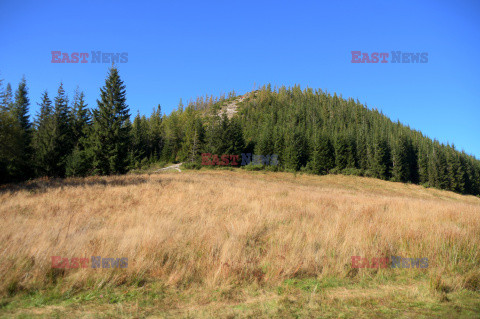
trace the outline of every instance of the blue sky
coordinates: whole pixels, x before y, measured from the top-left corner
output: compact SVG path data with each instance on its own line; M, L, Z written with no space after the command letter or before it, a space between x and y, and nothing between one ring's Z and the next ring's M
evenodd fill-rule
M318 88L357 99L371 107L379 108L386 115L445 143L454 143L456 147L480 158L480 2L475 0L443 1L353 1L302 2L260 1L135 1L131 2L113 1L15 1L0 0L0 77L16 87L23 74L26 78L31 100L31 113L36 114L42 90L47 89L53 98L62 80L70 97L77 84L85 93L90 107L96 106L100 88L104 83L109 64L51 64L51 51L74 52L128 52L128 63L119 64L120 73L127 87L127 101L132 113L150 114L156 104L161 104L163 112L170 113L182 97L184 101L200 95L227 93L233 89L240 94L252 90L254 84L291 85ZM428 52L428 64L351 64L351 50L365 52Z

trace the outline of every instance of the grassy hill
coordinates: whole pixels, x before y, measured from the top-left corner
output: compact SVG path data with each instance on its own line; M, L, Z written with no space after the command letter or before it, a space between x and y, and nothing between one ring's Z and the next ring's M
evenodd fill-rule
M286 173L248 172L239 169L171 172L155 174L40 180L0 188L0 248L3 254L0 268L1 316L42 316L141 317L149 315L183 317L347 317L477 317L480 313L480 198L445 191L363 177L336 175L317 176ZM120 269L62 269L52 268L52 256L75 258L98 256L113 258L128 258L128 267ZM370 259L383 257L428 258L428 268L352 268L352 255Z

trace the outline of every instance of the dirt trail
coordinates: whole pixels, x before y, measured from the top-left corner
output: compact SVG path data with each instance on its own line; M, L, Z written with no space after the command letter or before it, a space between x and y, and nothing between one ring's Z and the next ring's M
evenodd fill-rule
M175 169L179 171L180 173L181 171L180 166L184 163L177 163L179 164L175 164L164 168L159 169L154 172L157 172L171 169Z

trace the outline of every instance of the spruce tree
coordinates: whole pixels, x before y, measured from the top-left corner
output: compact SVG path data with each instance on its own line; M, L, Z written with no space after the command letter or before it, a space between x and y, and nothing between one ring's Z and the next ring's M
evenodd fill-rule
M227 149L229 146L229 142L227 137L225 133L228 129L230 125L230 121L226 113L224 111L220 117L220 122L218 128L217 126L219 137L220 137L217 142L218 154L226 154Z
M382 179L387 180L391 177L391 165L392 167L390 148L387 140L383 138L379 138L375 144L373 165L373 169L375 177Z
M285 143L285 147L282 160L284 165L285 169L297 171L303 166L305 166L307 161L308 148L306 144L306 140L301 130L296 128L290 129L292 130L287 130L286 134Z
M31 140L32 133L30 120L29 119L29 108L30 102L28 96L28 89L27 89L25 77L23 77L19 85L15 94L15 100L9 109L12 114L19 124L22 134L19 148L21 153L19 160L16 164L20 178L27 178L31 176L33 172L31 162L32 157Z
M16 118L25 134L29 136L30 132L31 124L29 120L29 108L30 102L28 96L28 90L27 90L25 77L23 77L21 81L15 94L15 100L11 110L13 114Z
M428 170L428 185L431 187L438 187L439 176L439 172L437 167L438 163L438 152L437 148L435 144L432 144L429 148Z
M439 147L437 150L438 154L437 157L436 166L438 177L437 182L435 186L438 188L443 189L448 189L450 185L450 183L448 175L448 164L444 148Z
M243 136L242 129L239 119L236 117L234 117L229 120L228 126L223 136L225 143L227 146L224 152L226 154L240 155L244 151L245 145ZM264 155L271 154L271 152L260 153ZM273 147L272 150L273 152Z
M154 109L148 121L149 131L149 144L150 154L153 158L153 160L158 160L161 154L163 148L164 140L162 125L162 119L161 108L160 104Z
M148 123L145 116L141 116L138 112L134 119L132 127L131 136L133 156L133 161L131 165L136 168L139 168L142 161L147 158L148 154Z
M335 151L336 167L341 170L347 168L355 168L355 149L354 140L349 136L345 136L341 135L337 137L335 147Z
M298 135L293 132L287 132L285 139L285 148L283 152L283 156L281 159L284 168L288 171L295 171L300 168L299 155L298 149L296 145L298 139Z
M186 108L185 113L186 118L185 127L185 135L182 141L182 146L181 151L180 158L191 163L200 162L200 154L202 153L204 141L204 131L202 122L198 114L194 109L192 105L191 105Z
M21 167L17 164L22 161L23 149L22 150L23 132L16 118L9 112L4 109L0 109L0 184L17 180L22 177Z
M258 141L255 148L255 153L265 155L269 154L273 154L274 150L273 129L273 125L270 121L266 121L263 126L259 128L259 132Z
M54 153L56 165L53 174L61 177L65 175L67 160L74 146L73 139L71 112L68 103L68 99L62 84L61 82L57 92L57 95L54 100L54 111L53 113L54 129L53 139L54 143Z
M273 132L273 143L274 147L273 154L277 155L279 159L283 158L284 144L284 135L281 128L279 126L275 126Z
M428 174L429 169L428 167L429 161L428 146L425 145L423 142L419 148L418 161L418 168L419 182L422 184L430 186L429 185L428 181L429 179L429 172Z
M418 172L416 154L414 148L410 139L404 135L401 135L398 139L395 145L393 152L393 170L392 174L395 181L405 182L409 182L418 183Z
M13 105L13 95L11 85L10 83L7 83L5 91L2 97L1 104L3 109L7 110L11 109Z
M45 91L42 96L41 104L39 102L40 110L34 123L35 129L33 134L32 147L33 145L36 175L41 176L52 176L56 170L56 164L57 156L55 156L56 149L55 148L55 142L54 133L56 132L53 111L52 102L49 98L47 91Z
M77 87L74 96L72 106L70 109L71 131L73 149L66 159L66 166L65 170L67 176L85 176L91 173L92 167L93 156L90 144L90 138L92 127L91 113L87 106L84 93L79 91Z
M450 147L447 146L447 169L448 189L456 192L463 193L465 185L465 176L464 169L461 162L460 157L458 152L456 152L453 145Z
M316 174L327 174L329 170L333 169L335 165L335 150L328 136L324 135L319 135L314 139L314 144L312 150L311 160L309 162L309 167L312 172Z
M92 139L93 165L96 174L105 175L119 173L126 173L128 165L128 155L130 143L129 139L131 127L129 120L130 115L128 106L126 104L126 93L125 86L119 75L117 67L113 66L110 69L104 85L100 90L100 100L97 100L98 108L93 111L93 134Z
M216 112L211 115L206 119L205 138L206 145L205 146L205 151L208 153L221 155L223 151L223 139L224 129L228 124L228 120L226 116L222 118Z
M183 139L182 129L180 121L180 115L183 111L183 105L179 104L178 109L170 114L170 116L162 120L162 124L164 137L164 142L162 150L162 159L168 162L177 161L177 157L182 144L182 137Z
M472 190L472 194L480 195L480 162L474 158L470 158L471 164L473 168L472 171L471 179L472 185L471 184Z
M356 156L358 166L360 169L367 170L368 168L369 159L368 158L368 154L367 135L365 126L362 125L356 137Z
M460 156L457 151L456 158L457 164L457 168L455 174L456 183L454 191L461 193L465 193L466 175L466 170L465 163L463 160L462 156Z
M77 88L74 95L71 111L70 120L71 118L72 137L72 141L75 147L79 145L82 139L86 138L88 132L88 128L91 124L91 115L87 107L88 107L85 101L85 95L83 92L79 92L78 88Z

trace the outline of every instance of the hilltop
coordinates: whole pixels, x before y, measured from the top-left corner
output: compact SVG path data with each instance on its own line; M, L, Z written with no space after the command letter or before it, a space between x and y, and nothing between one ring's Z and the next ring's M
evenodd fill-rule
M301 89L298 85L290 88L282 87L272 90L268 85L257 90L237 97L234 92L218 100L198 100L164 118L166 161L180 161L200 164L200 153L223 154L253 153L266 155L277 154L281 163L276 167L263 167L275 171L300 171L321 175L329 173L373 177L385 180L405 182L454 191L458 193L480 195L480 161L464 151L459 151L452 145L444 145L398 122L394 122L376 109L369 109L359 102L319 90Z

